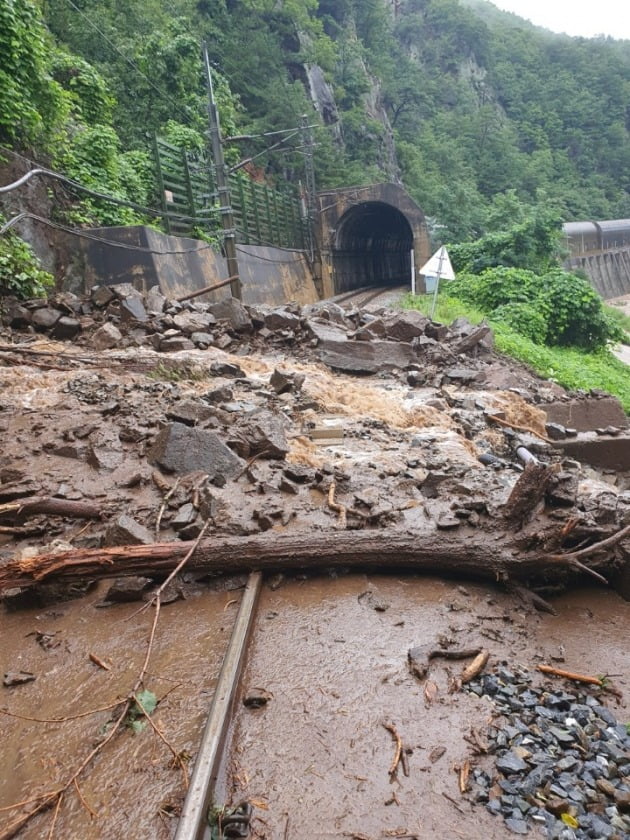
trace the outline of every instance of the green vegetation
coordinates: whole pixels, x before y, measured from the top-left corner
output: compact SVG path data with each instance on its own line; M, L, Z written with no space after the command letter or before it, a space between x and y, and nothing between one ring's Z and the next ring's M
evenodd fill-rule
M41 269L39 261L28 244L12 232L0 237L0 297L4 294L9 294L24 298L30 298L44 295L47 289L54 284L54 279L51 274ZM0 213L0 225L5 220Z
M630 316L625 314L622 310L615 306L604 304L604 311L607 317L621 329L626 334L620 339L626 344L630 344Z
M630 172L630 141L626 105L630 97L630 42L553 36L485 3L450 0L400 0L395 10L387 0L147 0L46 0L0 0L0 142L42 154L69 173L80 174L87 168L98 183L120 196L156 198L156 185L141 156L150 154L153 133L191 132L204 142L208 115L199 40L208 42L223 133L249 137L226 147L230 163L252 156L267 178L303 179L303 159L297 138L267 155L271 139L254 135L292 128L305 113L315 125L317 182L319 187L344 186L402 177L403 183L433 222L440 241L467 241L517 222L519 207L534 204L543 189L562 218L630 218L630 186L619 173ZM116 211L93 203L86 216L99 223L113 223ZM313 109L312 88L319 90L318 111ZM106 148L108 165L100 166ZM313 84L313 67L321 80Z

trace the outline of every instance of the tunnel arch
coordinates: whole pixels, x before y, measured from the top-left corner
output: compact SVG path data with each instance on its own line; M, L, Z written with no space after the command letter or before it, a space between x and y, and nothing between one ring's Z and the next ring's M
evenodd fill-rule
M339 188L318 193L315 235L320 260L321 282L320 294L324 297L369 286L406 284L411 281L412 251L417 285L421 284L417 269L430 257L430 242L424 213L400 185L393 183L382 183L363 187Z
M348 209L338 222L331 251L334 289L338 293L373 285L399 285L409 281L411 266L411 251L413 247L413 233L410 224L402 212L391 205L378 201L366 201Z

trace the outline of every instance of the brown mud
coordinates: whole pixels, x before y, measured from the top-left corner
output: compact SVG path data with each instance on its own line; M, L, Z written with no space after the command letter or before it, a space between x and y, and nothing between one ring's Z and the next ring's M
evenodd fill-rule
M211 523L208 538L336 531L344 525L338 506L346 507L348 531L440 533L442 528L462 539L502 528L499 512L522 470L515 453L519 444L562 467L565 483L538 511L555 528L576 529L574 546L608 536L630 520L629 475L565 459L546 442L545 404L570 396L488 351L454 356L449 346L429 344L428 357L409 371L385 369L369 378L334 372L320 362L308 333L270 327L265 341L221 326L214 337L230 346L157 353L132 321L116 349L96 349L87 327L73 343L6 331L1 340L21 343L21 351L0 350L0 505L39 495L100 506L100 520L0 513L0 564L56 549L97 549L117 543L111 529L123 514L133 518L145 542L192 540L204 517ZM485 765L466 739L472 726L480 733L494 714L490 703L465 692L448 693L450 679L466 664L432 660L429 696L407 669L407 649L426 644L489 648L492 663L522 664L533 670L542 661L596 675L612 673L623 698L607 697L620 721L628 721L630 607L615 594L596 585L551 598L558 616L542 615L503 589L426 577L344 574L296 579L290 572L278 590L264 587L242 693L263 689L272 696L263 709L237 707L230 749L221 774L218 804L250 799L255 808L252 837L269 840L341 837L374 840L390 837L505 837L504 823L460 797L455 768L467 760ZM87 582L34 587L25 603L20 593L8 593L1 617L3 673L31 672L36 680L1 689L0 737L0 809L63 784L104 735L116 709L72 717L126 699L143 664L154 612L138 612L142 601L99 608L110 584ZM232 583L183 575L176 587L179 600L162 606L145 685L160 701L152 720L189 770L192 766L241 592L220 589ZM52 837L89 839L172 838L184 793L183 774L163 740L148 725L137 735L125 726L94 760L61 802ZM201 487L199 473L162 471L148 456L160 431L191 410L186 428L214 432L242 458L243 470ZM245 420L266 412L276 419L268 440L284 437L279 458L262 458ZM383 724L394 725L409 752L409 775L389 779L395 740ZM53 818L50 810L34 817L19 835L27 840L49 836ZM276 367L305 381L280 394L269 385ZM17 815L0 810L0 839ZM240 374L217 373L211 366L239 365ZM581 527L571 516L579 496ZM56 724L22 718L67 719ZM491 421L498 411L508 426Z
M609 671L626 697L630 684L630 651L626 643L630 629L630 605L611 593L587 588L553 599L558 616L535 613L494 588L468 583L464 586L434 578L355 576L334 580L303 580L263 594L249 661L242 682L244 695L254 687L268 691L273 698L258 711L240 705L234 726L232 754L222 779L221 792L233 804L245 798L258 803L253 836L262 840L347 837L378 839L392 837L506 838L504 822L460 796L456 767L468 760L479 767L488 767L487 756L476 756L470 733L473 728L482 736L494 713L491 702L464 691L449 694L449 677L459 675L465 663L432 659L427 678L437 686L436 700L426 701L423 685L407 669L408 648L450 640L455 648L487 647L491 653L488 668L502 662L511 668L518 664L533 670L542 662L598 675ZM393 723L410 753L408 777L400 769L393 780L388 773L396 746L384 723ZM630 718L627 702L610 697L608 701L620 721ZM369 605L373 601L386 611L378 611ZM551 684L539 674L538 684Z

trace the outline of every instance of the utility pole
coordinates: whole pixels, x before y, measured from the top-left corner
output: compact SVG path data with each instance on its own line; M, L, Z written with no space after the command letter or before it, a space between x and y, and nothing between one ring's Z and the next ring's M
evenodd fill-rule
M223 153L220 130L219 117L214 95L210 64L206 41L202 45L208 92L208 112L212 155L215 167L216 180L222 224L228 276L234 278L230 285L232 297L242 300L242 294L236 250L234 218L232 212L229 184Z
M302 143L304 147L305 173L306 205L307 219L307 238L311 259L313 262L314 254L314 224L316 213L315 175L314 168L314 148L312 130L307 115L302 115L300 127L301 127Z

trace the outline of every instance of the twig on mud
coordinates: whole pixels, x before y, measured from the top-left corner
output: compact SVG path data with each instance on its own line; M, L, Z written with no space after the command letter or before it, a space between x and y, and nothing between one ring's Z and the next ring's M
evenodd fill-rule
M64 797L64 793L61 793L58 797L54 812L53 817L48 835L48 840L52 840L60 808Z
M262 450L249 458L246 463L243 469L234 477L234 481L238 481L242 476L246 474L256 460L263 457L271 451L271 447L267 447Z
M452 803L460 813L464 814L466 813L459 803L451 796L446 792L442 791L442 796Z
M120 699L105 706L85 712L60 718L50 719L45 719L26 716L11 712L6 709L0 709L0 714L4 714L8 716L27 721L41 723L64 723L68 721L86 717L103 711L107 711L112 709L124 702Z
M330 485L328 493L327 501L329 508L338 513L339 515L339 527L341 530L345 530L347 526L347 522L346 507L339 503L335 502L335 498L336 482L333 480Z
M97 816L95 811L89 806L84 797L79 786L77 779L75 779L74 782L75 787L80 800L84 807L89 813L91 818L93 818Z
M22 353L35 356L48 357L60 360L74 361L87 364L100 364L100 359L87 356L77 356L65 353L61 353L57 351L46 351L33 349L22 344L12 344L8 345L0 345L0 352L18 353Z
M40 800L38 804L27 813L19 817L0 834L0 840L9 840L34 816L55 803L55 811L47 840L52 840L61 803L68 789L73 786L96 755L100 753L113 738L125 721L133 703L138 703L138 707L142 709L141 705L137 700L136 695L144 681L152 652L160 612L161 596L164 589L188 561L198 546L209 524L208 520L198 537L182 560L156 591L145 607L155 603L155 612L149 636L146 655L140 671L132 688L123 704L121 711L114 721L106 737L95 746L68 779L56 790L47 792L29 802ZM11 810L25 803L18 803L5 810ZM145 717L149 718L145 711Z
M455 768L458 774L458 783L460 792L462 795L467 792L469 786L470 766L470 762L467 758L461 765L457 765Z
M394 725L389 723L384 723L381 725L391 733L396 745L395 753L388 772L391 778L394 776L401 759L403 747L402 740Z
M111 665L108 664L94 653L89 651L88 656L89 660L104 670L111 671Z
M179 766L182 771L186 791L189 785L189 781L187 769L181 756L170 743L154 722L138 697L134 694L133 700L140 710L156 734L169 750L173 756L175 763Z
M543 673L565 678L573 681L596 685L600 687L604 687L605 683L600 677L594 677L556 668L552 666L544 665L536 665L537 669Z
M155 529L155 535L156 541L159 541L160 524L167 504L170 499L177 489L181 480L178 478L170 489L165 495L157 517Z

